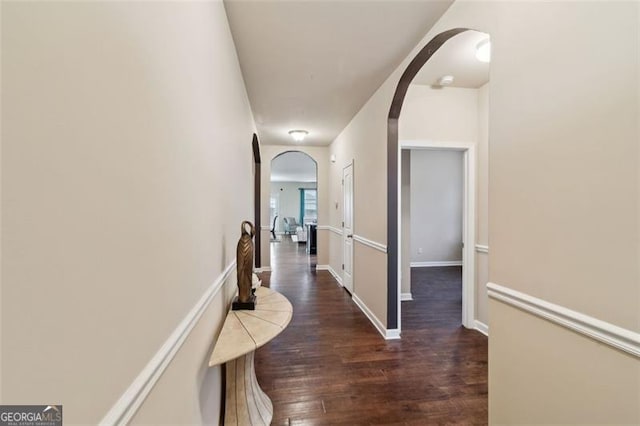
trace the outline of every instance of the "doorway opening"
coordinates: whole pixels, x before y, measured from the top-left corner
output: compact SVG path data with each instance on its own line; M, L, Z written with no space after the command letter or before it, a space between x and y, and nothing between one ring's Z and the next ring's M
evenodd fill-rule
M486 161L478 168L478 150L486 148L488 141L485 119L488 101L489 63L482 61L476 53L479 47L489 44L489 34L461 28L438 34L412 61L399 82L389 115L388 257L388 309L387 328L401 330L403 305L416 306L412 287L420 282L430 281L434 285L428 297L437 299L432 290L445 277L458 288L459 302L454 322L467 328L477 328L476 313L476 238L478 171L486 172Z
M281 253L290 253L294 251L307 254L310 258L315 256L317 252L317 231L318 209L317 184L317 163L312 157L302 151L286 151L273 158L271 162L269 213L270 239L272 260L271 264L276 265L274 257ZM285 250L275 244L287 246Z
M401 309L429 311L440 316L435 322L440 324L447 323L454 326L473 324L475 301L475 257L473 245L466 242L475 240L475 228L476 148L473 143L456 143L438 144L427 141L400 142L402 149L400 170L402 178L399 227L400 231L401 299L403 304ZM426 317L425 321L433 321L432 317Z

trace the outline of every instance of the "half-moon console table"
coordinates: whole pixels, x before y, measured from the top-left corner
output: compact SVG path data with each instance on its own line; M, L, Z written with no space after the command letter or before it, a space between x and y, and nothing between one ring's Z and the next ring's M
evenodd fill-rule
M270 425L273 415L273 407L271 401L258 385L254 365L254 351L267 343L279 334L289 323L292 317L292 305L282 294L268 288L260 287L256 290L257 299L255 310L229 310L209 362L209 367L226 363L225 415L224 426L245 426Z

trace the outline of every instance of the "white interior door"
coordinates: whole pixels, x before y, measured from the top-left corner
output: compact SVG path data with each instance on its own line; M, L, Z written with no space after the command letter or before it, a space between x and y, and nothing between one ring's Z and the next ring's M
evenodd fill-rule
M353 295L353 205L353 162L343 169L343 275L343 286Z

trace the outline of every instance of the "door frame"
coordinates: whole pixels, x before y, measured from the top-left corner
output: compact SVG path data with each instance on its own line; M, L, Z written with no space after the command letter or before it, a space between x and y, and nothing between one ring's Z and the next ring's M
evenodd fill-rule
M353 159L342 168L342 195L343 211L342 217L343 221L342 225L342 242L343 264L342 276L343 280L342 286L352 297L355 291L355 266L354 268L355 263L354 254L355 250L354 243L355 242L353 237L355 234L354 230L355 226L354 222L355 218L354 206L355 174L355 162ZM344 182L344 172L349 167L351 167L352 178L351 196L351 237L347 235L344 225L345 211L345 205L346 207L345 198L346 194ZM350 288L347 287L344 273L346 238L351 238L351 282Z
M462 325L467 328L475 329L475 280L475 252L476 230L476 193L477 189L476 174L477 161L476 144L467 142L441 142L426 140L404 140L399 142L398 151L398 171L400 176L402 171L401 153L402 149L416 150L420 149L429 150L442 150L459 151L464 153L463 202L463 265L462 288ZM398 248L402 248L402 216L401 211L402 201L401 180L398 178L398 219L397 224ZM398 314L397 318L398 330L401 331L401 303L400 298L401 288L398 284ZM401 250L397 249L397 283L401 282Z

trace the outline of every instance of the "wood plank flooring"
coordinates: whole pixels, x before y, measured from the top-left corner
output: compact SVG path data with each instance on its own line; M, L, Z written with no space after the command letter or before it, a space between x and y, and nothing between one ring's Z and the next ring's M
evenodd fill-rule
M441 424L487 424L487 338L476 331L464 329L460 324L461 310L460 268L421 268L412 270L414 302L403 302L403 327L401 340L386 342L327 271L315 272L315 257L305 255L304 246L285 241L272 244L273 273L262 273L263 284L275 289L285 295L293 303L294 311L292 322L282 334L256 352L256 370L259 382L274 404L273 425L418 425Z

